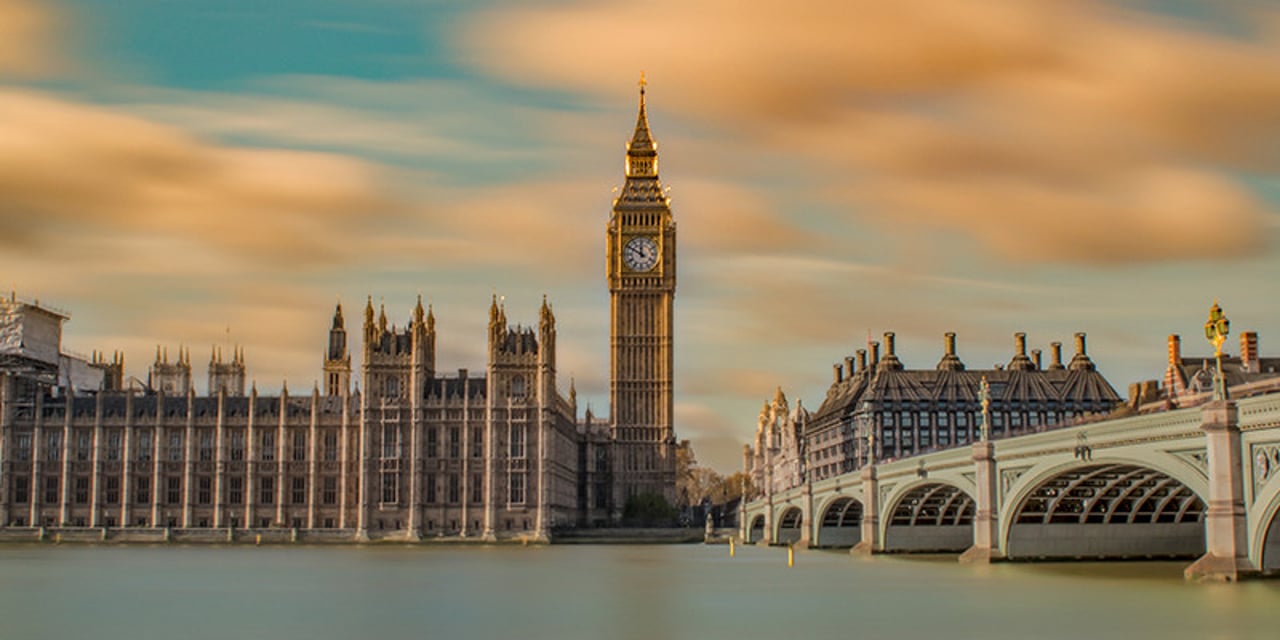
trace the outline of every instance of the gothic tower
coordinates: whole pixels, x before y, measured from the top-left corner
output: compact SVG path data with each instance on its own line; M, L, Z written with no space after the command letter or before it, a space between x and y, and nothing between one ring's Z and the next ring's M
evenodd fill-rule
M346 396L350 390L351 362L347 342L347 338L341 304L336 306L331 329L329 333L329 341L323 368L325 379L325 396Z
M233 355L230 361L223 360L221 347L214 346L211 350L211 357L208 369L208 392L212 397L224 392L227 396L238 397L244 396L245 388L245 368L243 352L239 346L233 347Z
M627 147L624 185L615 201L607 230L607 273L611 305L611 343L610 404L614 446L614 509L622 509L630 497L642 493L657 493L674 503L675 487L673 403L673 304L676 282L675 226L667 197L658 177L657 145L650 133L645 104L645 82L642 75L637 125Z

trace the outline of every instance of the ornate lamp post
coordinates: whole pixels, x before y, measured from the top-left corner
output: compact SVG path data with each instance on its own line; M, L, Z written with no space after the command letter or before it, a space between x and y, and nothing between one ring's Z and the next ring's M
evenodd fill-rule
M1204 326L1206 339L1215 347L1216 371L1214 379L1213 397L1215 401L1225 400L1229 397L1222 366L1222 345L1229 333L1229 321L1216 300L1210 310L1208 319Z

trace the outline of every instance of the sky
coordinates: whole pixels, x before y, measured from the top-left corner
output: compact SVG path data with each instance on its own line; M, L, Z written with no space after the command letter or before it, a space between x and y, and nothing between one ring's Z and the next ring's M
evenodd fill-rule
M676 429L703 462L727 473L738 469L761 405L779 387L812 410L822 402L835 363L890 330L907 367L932 368L941 356L943 332L958 332L959 356L973 369L1009 361L1018 330L1037 349L1087 331L1089 354L1123 396L1129 383L1161 376L1167 334L1182 333L1185 354L1210 353L1198 338L1211 303L1218 298L1237 331L1258 330L1264 355L1280 340L1280 4L1270 0L972 0L965 2L851 0L447 1L439 0L0 0L0 285L71 313L63 344L73 352L124 350L127 373L143 380L157 345L189 346L199 374L213 345L241 344L258 390L310 389L319 375L333 305L340 299L353 323L368 295L402 326L419 292L438 317L437 370L483 369L488 303L501 294L512 322L533 324L544 293L557 311L560 390L574 380L581 404L607 416L608 300L604 268L605 227L634 121L640 72L648 76L648 111L678 229L680 266L676 305Z

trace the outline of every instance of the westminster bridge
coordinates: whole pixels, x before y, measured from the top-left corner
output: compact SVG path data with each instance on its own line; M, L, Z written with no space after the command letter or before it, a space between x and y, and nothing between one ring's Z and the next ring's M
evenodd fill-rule
M991 441L866 466L852 472L761 497L743 506L741 537L750 543L852 548L855 554L919 552L961 552L962 563L1000 560L1200 557L1186 571L1188 578L1230 580L1280 572L1280 391L1269 394L1098 422Z

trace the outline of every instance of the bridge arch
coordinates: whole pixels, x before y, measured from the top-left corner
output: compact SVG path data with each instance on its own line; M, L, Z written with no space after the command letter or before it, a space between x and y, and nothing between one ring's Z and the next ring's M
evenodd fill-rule
M765 514L756 514L750 521L750 525L747 530L747 537L746 542L749 544L757 543L764 539L766 526L765 525Z
M1011 558L1095 558L1169 556L1196 556L1204 552L1204 518L1206 504L1200 494L1184 480L1162 469L1133 461L1107 460L1059 465L1027 480L1007 501L1003 513L1002 537L1005 556Z
M777 529L773 540L774 544L792 544L800 541L803 536L803 528L805 524L804 512L799 506L785 506L777 520Z
M884 520L884 550L888 552L961 552L973 544L973 523L976 507L971 491L967 491L952 483L933 480L926 480L910 484L896 492L897 497L891 501Z
M1280 572L1280 474L1273 474L1257 491L1252 507L1247 511L1253 514L1257 514L1248 527L1249 555L1259 569L1265 572ZM1250 461L1246 460L1246 470L1252 466Z
M816 519L817 526L817 536L813 546L830 547L852 547L861 540L861 526L864 508L862 502L849 496L837 495L818 513L822 514Z

